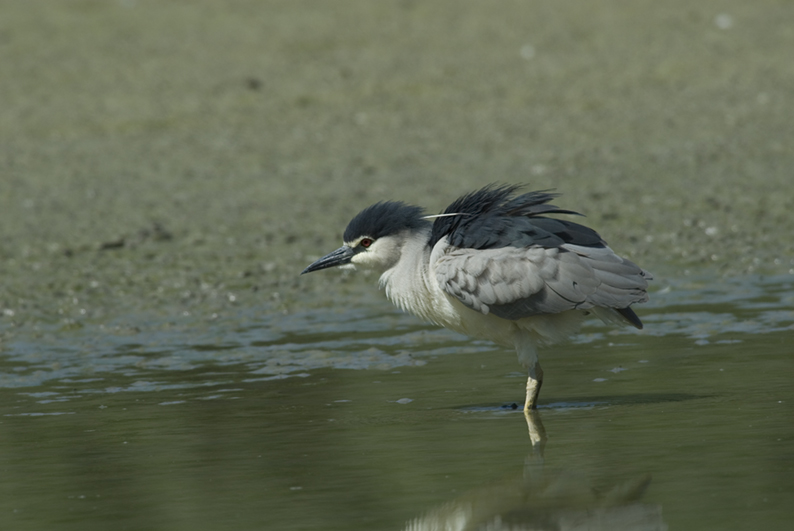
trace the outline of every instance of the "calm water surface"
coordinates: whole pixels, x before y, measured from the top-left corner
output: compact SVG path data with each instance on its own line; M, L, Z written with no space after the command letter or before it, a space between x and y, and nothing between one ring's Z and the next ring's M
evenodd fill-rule
M327 307L283 316L256 307L209 318L181 314L167 320L136 315L122 321L69 328L40 326L16 331L0 347L0 529L160 530L249 529L409 530L636 529L791 529L794 512L794 282L791 277L727 279L670 279L639 312L647 326L642 332L590 323L572 343L540 353L546 375L538 416L529 419L509 406L523 400L524 377L512 352L430 327L396 311L372 289L361 289L348 310Z

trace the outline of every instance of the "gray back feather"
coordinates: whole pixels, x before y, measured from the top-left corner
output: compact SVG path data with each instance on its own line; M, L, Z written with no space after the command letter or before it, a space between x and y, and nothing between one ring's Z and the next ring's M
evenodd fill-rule
M565 245L559 248L508 248L489 250L458 249L441 242L439 246L440 255L434 265L437 280L444 290L474 310L513 320L540 314L555 313L576 309L602 308L619 310L628 308L631 304L648 301L647 286L650 275L630 261L620 258L607 247L597 249ZM622 319L640 327L639 320L618 312Z
M648 301L647 281L653 277L633 263L616 255L593 229L569 221L538 217L542 213L572 213L547 204L554 196L544 192L533 192L510 198L516 187L490 187L459 199L447 209L447 213L458 213L462 215L436 219L430 243L434 246L431 266L442 289L474 310L513 320L540 314L555 313L576 309L603 308L611 317L641 327L639 319L628 307L634 303Z

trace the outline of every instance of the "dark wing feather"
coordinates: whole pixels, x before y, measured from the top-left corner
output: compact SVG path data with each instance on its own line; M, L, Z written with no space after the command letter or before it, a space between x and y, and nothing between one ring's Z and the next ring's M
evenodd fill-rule
M492 185L466 195L453 202L434 223L429 244L432 247L445 236L451 245L459 248L488 249L507 247L526 247L537 245L546 248L558 247L565 243L587 246L603 246L604 242L595 231L584 226L568 221L542 217L541 214L564 214L581 215L576 212L547 204L558 195L543 191L535 191L512 197L519 186L496 186Z

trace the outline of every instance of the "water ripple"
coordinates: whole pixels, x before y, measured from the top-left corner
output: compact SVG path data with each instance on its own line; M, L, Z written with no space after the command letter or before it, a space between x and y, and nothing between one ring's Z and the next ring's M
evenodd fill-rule
M219 388L238 382L253 382L309 375L320 368L390 370L400 367L424 365L430 358L455 353L494 350L489 342L474 341L454 333L426 325L373 297L361 307L347 310L323 308L287 314L262 312L254 307L211 321L187 318L175 323L130 317L123 322L88 325L69 331L40 329L33 335L20 334L3 344L0 354L0 388L42 388L19 394L39 402L57 402L85 396L133 391L153 392L165 389L212 389L210 397L216 397ZM790 276L780 277L750 277L715 281L705 278L659 281L651 303L638 309L646 326L644 330L610 328L597 321L587 322L583 332L572 339L576 343L600 343L615 335L686 336L697 344L741 342L748 335L794 330L794 283ZM174 378L168 375L189 373L196 376Z

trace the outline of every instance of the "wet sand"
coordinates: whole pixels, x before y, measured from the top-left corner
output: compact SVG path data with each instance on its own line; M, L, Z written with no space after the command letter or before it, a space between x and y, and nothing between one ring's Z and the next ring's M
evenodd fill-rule
M334 302L325 288L340 275L296 276L314 257L337 247L348 219L366 205L387 198L419 203L435 213L460 194L490 182L526 183L530 189L557 189L559 205L582 212L616 250L658 274L676 276L709 268L717 275L794 272L791 213L794 208L792 126L794 122L791 6L784 2L502 2L496 5L482 2L174 2L170 1L4 2L0 26L0 327L6 333L19 326L79 327L85 319L107 323L132 312L197 312L209 317L231 305L265 305L277 310Z

